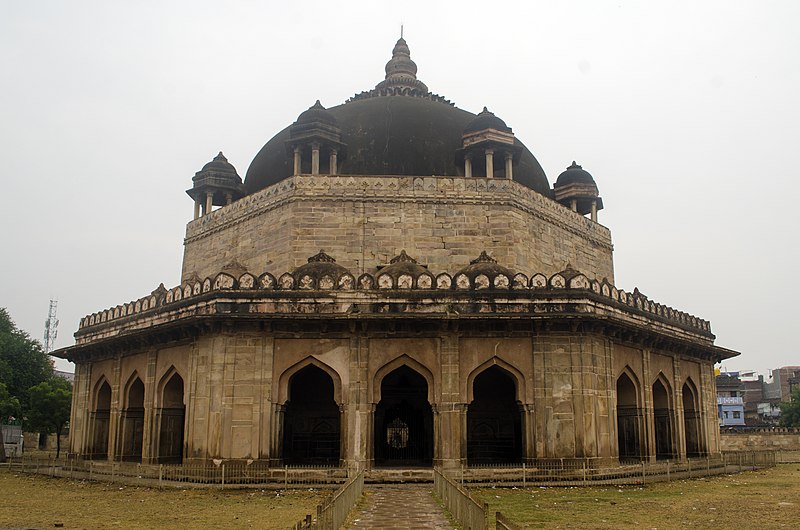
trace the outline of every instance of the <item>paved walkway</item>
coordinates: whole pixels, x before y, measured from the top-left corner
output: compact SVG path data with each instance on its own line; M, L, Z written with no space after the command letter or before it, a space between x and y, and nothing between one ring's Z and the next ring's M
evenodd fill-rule
M442 507L435 501L432 495L433 484L385 484L365 487L366 497L361 506L361 510L347 522L345 529L417 530L423 529L440 530L447 529L451 530L455 527L448 522Z

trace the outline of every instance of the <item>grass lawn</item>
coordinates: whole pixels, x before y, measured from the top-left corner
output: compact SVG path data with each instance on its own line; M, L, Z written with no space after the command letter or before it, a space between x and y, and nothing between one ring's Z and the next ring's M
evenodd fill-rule
M314 510L316 506L329 491L311 490L291 490L283 491L252 489L232 490L204 489L156 489L108 483L75 481L38 475L16 474L3 470L0 474L0 528L53 528L58 524L63 524L63 528L97 529L120 528L201 528L205 530L216 528L253 528L286 529Z
M795 464L742 474L655 484L642 487L620 487L560 488L556 487L516 489L487 488L470 490L477 498L489 503L490 523L494 525L494 512L499 511L525 528L614 529L622 528L669 529L683 528L750 529L800 528L800 465Z

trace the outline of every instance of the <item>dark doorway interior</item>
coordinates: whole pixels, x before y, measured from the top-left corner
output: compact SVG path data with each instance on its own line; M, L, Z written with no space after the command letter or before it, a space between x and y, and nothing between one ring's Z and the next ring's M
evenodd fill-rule
M702 455L702 446L699 431L699 417L696 396L696 390L689 380L683 386L682 393L686 450L688 457L697 457Z
M409 367L402 366L387 374L381 382L381 399L376 408L374 420L375 430L374 434L375 464L381 466L428 466L432 464L433 454L433 420L432 409L428 399L428 386L424 377Z
M182 463L183 459L184 431L185 423L185 406L183 398L184 388L183 379L175 372L164 387L161 401L159 438L158 461L162 463Z
M95 409L92 420L92 440L90 454L91 459L101 460L108 458L109 433L111 397L111 389L109 384L105 380L97 391L95 405Z
M616 385L617 393L618 444L620 460L640 459L642 455L641 451L640 432L641 415L638 403L636 386L627 374L623 373L619 378Z
M122 413L122 427L123 431L121 451L121 459L127 461L141 461L143 441L144 411L144 386L140 378L136 377L127 390L126 407Z
M334 386L332 378L325 371L315 366L311 365L302 369L292 376L289 382L289 400L286 404L283 433L283 461L288 465L339 465L340 459L341 434L340 425L340 410L334 399Z
M468 409L467 416L467 457L469 465L480 464L517 463L522 461L522 425L520 408L516 398L516 389L514 381L508 373L500 367L492 366L477 376L473 383L473 400Z
M658 459L669 459L674 457L673 432L672 424L673 422L673 414L670 404L670 399L668 390L660 380L656 380L652 387L654 410L654 418L656 457Z

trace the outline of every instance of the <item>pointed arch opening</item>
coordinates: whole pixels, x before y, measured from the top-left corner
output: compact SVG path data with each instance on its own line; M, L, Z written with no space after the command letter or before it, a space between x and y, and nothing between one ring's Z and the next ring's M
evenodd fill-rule
M160 394L159 407L157 411L159 429L158 434L157 461L161 463L175 463L179 464L183 462L183 455L185 420L184 379L172 368L162 380Z
M89 455L91 459L99 460L108 459L110 415L112 391L110 386L103 376L96 386L94 394L94 405L92 415L91 441Z
M472 401L467 408L467 460L469 465L482 464L517 463L522 462L522 413L517 394L517 385L513 376L497 364L484 370L475 377L472 383Z
M121 415L121 428L122 432L120 448L120 459L126 461L141 461L143 444L144 420L144 400L145 388L141 379L135 372L126 386L124 397L125 405Z
M339 465L341 455L341 411L334 398L335 386L333 378L325 371L313 364L308 364L290 376L288 383L288 400L285 405L283 428L282 458L286 465L306 465L310 464L331 465Z
M427 380L423 375L405 364L386 374L380 381L380 400L375 409L374 422L374 455L376 466L428 466L432 464L433 454L433 416L431 404L428 400L429 389Z
M640 460L643 455L641 439L642 423L642 411L640 405L639 392L634 375L626 371L619 376L616 383L617 403L617 420L618 452L620 461L627 460Z
M700 418L697 389L692 380L688 379L683 385L682 392L684 431L686 450L687 457L693 457L702 456L704 449L700 427Z
M668 383L663 378L659 377L653 384L652 388L656 458L659 459L669 459L674 458L675 454L674 446L674 415L671 396Z

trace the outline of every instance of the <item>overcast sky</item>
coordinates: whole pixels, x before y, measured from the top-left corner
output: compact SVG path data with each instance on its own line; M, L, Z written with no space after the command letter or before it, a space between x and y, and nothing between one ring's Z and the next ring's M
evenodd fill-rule
M743 353L724 367L763 371L800 361L796 339L800 293L797 276L800 186L796 155L800 141L800 2L795 1L377 2L205 2L23 1L0 0L0 172L2 185L0 306L7 307L18 326L41 339L50 298L58 299L59 333L56 347L71 345L81 316L144 296L162 282L169 288L179 283L185 225L192 217L191 177L221 149L242 176L262 145L318 99L329 108L381 81L402 21L420 80L467 111L478 112L485 105L508 123L539 160L551 183L574 159L595 176L605 207L599 221L611 229L615 245L616 286L631 292L635 286L652 299L711 321L717 344Z

